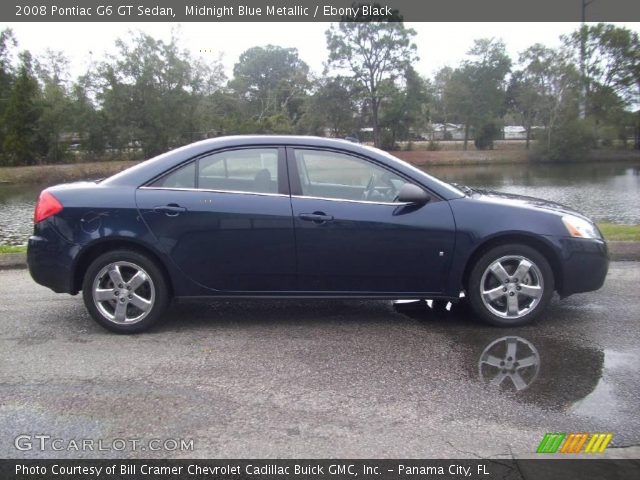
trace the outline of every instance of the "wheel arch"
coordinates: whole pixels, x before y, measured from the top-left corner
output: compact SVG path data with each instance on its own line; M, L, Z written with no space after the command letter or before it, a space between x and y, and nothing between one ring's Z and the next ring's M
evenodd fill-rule
M72 285L73 293L79 292L82 288L83 279L88 268L94 259L106 252L119 249L127 249L145 255L155 262L163 274L167 283L169 290L172 295L174 291L171 278L165 264L154 250L134 240L123 238L108 238L93 243L82 250L75 262L72 272Z
M562 291L563 280L562 273L561 262L559 257L551 245L545 240L537 236L524 233L506 233L487 239L476 247L466 261L462 279L462 284L465 289L468 289L468 283L471 272L476 262L488 251L498 246L512 244L522 244L533 248L543 255L550 265L554 277L555 291Z

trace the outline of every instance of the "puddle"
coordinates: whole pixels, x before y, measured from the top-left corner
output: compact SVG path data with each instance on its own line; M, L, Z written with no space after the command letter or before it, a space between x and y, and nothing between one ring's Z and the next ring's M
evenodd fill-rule
M601 378L592 392L577 402L570 408L570 412L577 415L606 420L613 420L624 417L629 414L627 410L627 405L637 402L637 395L633 393L632 388L625 380L629 374L637 372L640 365L640 356L634 353L619 352L614 350L604 349L604 366ZM627 390L619 387L627 385Z
M507 395L517 401L555 410L572 410L581 415L591 414L597 416L604 402L613 403L611 388L607 385L605 373L612 369L627 368L630 359L602 349L598 346L581 346L559 338L555 331L546 332L544 327L537 326L509 329L498 329L485 326L470 320L471 315L465 306L455 305L448 312L438 308L433 309L423 302L393 304L398 313L426 322L451 337L452 348L461 354L461 368L470 381L481 383L497 393Z

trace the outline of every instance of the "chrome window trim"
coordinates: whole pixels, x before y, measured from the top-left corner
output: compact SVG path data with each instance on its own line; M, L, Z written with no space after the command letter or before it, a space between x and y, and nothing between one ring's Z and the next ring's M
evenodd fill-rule
M157 187L143 186L138 189L151 190L187 191L194 192L206 192L228 194L240 194L277 197L288 197L289 195L277 193L267 193L229 190L200 189L192 188L170 187ZM299 195L291 195L291 198L319 200L354 203L369 204L393 206L405 206L410 204L410 202L379 202L362 200L344 199L323 197Z
M221 190L208 189L192 188L170 187L160 187L142 186L138 189L153 190L185 191L202 192L206 192L228 194L241 194L262 196L283 197L290 197L287 194L275 193L251 192L247 191Z
M341 202L355 203L368 204L385 205L392 206L403 206L410 205L410 202L381 202L362 200L345 199L310 196L300 195L291 195L292 198L322 200Z

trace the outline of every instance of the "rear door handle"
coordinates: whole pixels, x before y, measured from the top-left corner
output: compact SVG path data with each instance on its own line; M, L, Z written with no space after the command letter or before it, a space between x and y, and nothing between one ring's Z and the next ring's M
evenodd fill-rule
M334 217L330 215L326 215L325 213L321 212L315 212L313 213L303 213L299 214L299 218L306 221L312 221L315 223L323 223L328 221L332 221Z
M164 213L168 216L176 216L183 212L187 211L187 209L177 204L171 204L166 205L154 207L154 211Z

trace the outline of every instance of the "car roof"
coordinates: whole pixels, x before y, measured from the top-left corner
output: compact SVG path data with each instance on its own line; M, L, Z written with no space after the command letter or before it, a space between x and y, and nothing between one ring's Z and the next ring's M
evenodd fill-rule
M166 171L190 159L218 150L237 147L282 146L300 146L326 148L343 151L347 153L365 156L399 171L404 174L416 180L445 199L459 198L464 195L452 186L435 178L382 150L345 140L321 137L292 135L239 135L213 138L200 141L175 149L145 161L104 180L102 185L139 186L160 175Z

